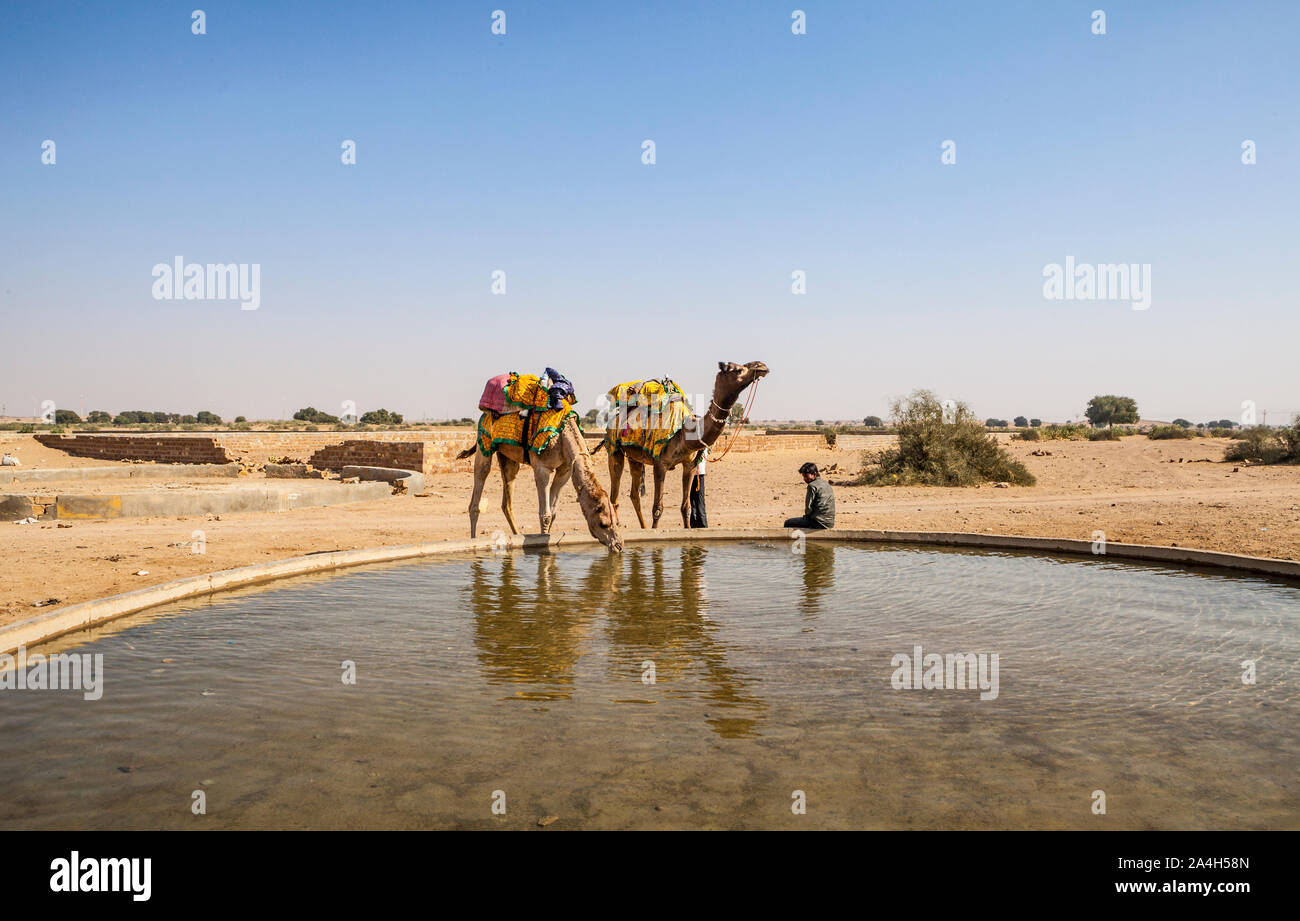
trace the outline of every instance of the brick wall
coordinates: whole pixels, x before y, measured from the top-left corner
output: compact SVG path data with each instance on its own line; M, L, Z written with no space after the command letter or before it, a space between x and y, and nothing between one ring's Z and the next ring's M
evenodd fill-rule
M473 429L450 429L429 431L340 433L336 432L250 432L209 434L169 433L143 435L95 434L63 435L38 434L34 437L41 443L74 456L118 460L138 460L165 463L240 463L257 466L284 458L334 470L346 465L395 467L416 470L428 475L443 472L469 472L473 458L457 461L454 455L474 443ZM788 448L807 449L825 446L822 435L767 435L757 432L739 434L730 450L735 453ZM588 445L594 449L602 435L588 432Z
M234 459L210 436L195 436L181 439L164 435L61 435L37 434L33 438L45 446L61 450L73 456L117 460L137 460L164 463L215 464L229 463Z

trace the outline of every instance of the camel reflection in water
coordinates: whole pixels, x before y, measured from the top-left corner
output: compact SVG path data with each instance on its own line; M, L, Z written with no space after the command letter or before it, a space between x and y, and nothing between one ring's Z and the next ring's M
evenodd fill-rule
M703 545L632 549L621 554L601 554L592 558L580 579L565 581L557 554L544 552L479 558L471 564L472 584L466 589L475 618L474 639L487 682L515 687L511 698L530 700L565 700L574 696L579 660L604 638L609 642L607 679L629 690L617 700L645 702L650 696L701 700L705 705L705 722L719 735L730 738L755 736L767 705L750 690L756 679L727 663L728 644L717 637L719 627L709 621L704 566L708 551ZM657 680L653 691L642 683L642 662L653 661ZM603 619L603 634L594 632Z

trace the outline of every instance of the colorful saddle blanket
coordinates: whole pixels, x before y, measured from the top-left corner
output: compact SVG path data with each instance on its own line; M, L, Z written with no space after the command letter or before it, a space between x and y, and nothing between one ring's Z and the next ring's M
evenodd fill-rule
M666 378L662 380L633 381L620 384L608 391L610 404L606 419L606 434L602 446L608 449L627 445L636 447L653 457L657 458L668 441L680 431L692 414L686 394L673 380Z
M504 413L484 412L479 419L477 444L480 452L488 458L500 444L510 444L525 448L534 454L540 454L549 448L570 415L577 415L571 400L563 399L557 408L549 408L550 394L546 388L541 387L538 376L512 373L504 389L504 397L507 408Z

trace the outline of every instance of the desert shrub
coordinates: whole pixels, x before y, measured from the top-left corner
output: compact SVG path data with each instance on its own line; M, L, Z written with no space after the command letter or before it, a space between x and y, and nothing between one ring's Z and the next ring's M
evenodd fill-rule
M1208 430L1209 435L1216 438L1221 437L1226 438L1237 437L1240 433L1236 430L1232 428L1213 427Z
M1091 426L1082 424L1067 423L1062 425L1053 424L1040 428L1041 437L1046 440L1082 440L1088 438L1093 430Z
M1300 463L1300 421L1290 428L1276 429L1263 426L1256 426L1233 434L1238 440L1225 449L1224 459L1228 461L1268 464L1291 464Z
M1087 435L1089 441L1119 441L1123 433L1119 430L1111 427L1107 427L1094 430Z
M1153 426L1147 434L1150 439L1156 440L1179 439L1189 439L1193 438L1195 433L1191 430L1178 425L1165 425L1163 426Z
M52 434L64 434L67 430L64 426L60 425L54 425L50 427L49 432Z
M833 448L836 446L838 434L838 430L834 427L827 427L822 430L823 437L824 437L829 448Z
M35 428L34 424L28 423L24 423L19 426L18 431L21 434L30 434L35 432Z
M1018 440L1029 441L1040 441L1040 431L1035 428L1027 428L1014 437Z
M1176 418L1172 424L1183 428L1193 428L1193 423L1186 419L1182 418Z
M1023 464L1013 459L984 428L965 404L959 403L945 415L945 407L931 391L919 390L907 398L896 401L891 409L898 434L898 446L875 454L870 452L863 458L868 467L858 482L870 485L913 485L966 486L988 481L1004 481L1020 485L1033 485L1036 481Z

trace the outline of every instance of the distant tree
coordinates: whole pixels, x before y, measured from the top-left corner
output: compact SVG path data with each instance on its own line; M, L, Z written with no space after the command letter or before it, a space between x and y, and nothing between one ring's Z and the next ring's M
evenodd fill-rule
M246 423L247 421L246 417L242 415L238 415L240 416L235 417L235 423Z
M361 416L359 421L363 424L390 425L401 425L404 417L400 414L381 408L376 410L368 411Z
M1173 425L1179 426L1185 428L1190 428L1194 425L1188 420L1181 418L1173 420Z
M1212 428L1232 428L1237 427L1237 423L1228 419L1223 419L1207 423L1207 425Z
M101 410L92 410L87 417L87 421L91 423L112 423L113 417L108 413Z
M818 420L815 420L815 425L819 427L823 426L824 424L824 420L820 419L816 419Z
M583 415L582 420L583 424L589 426L593 426L597 423L598 417L598 410L595 408L591 408Z
M1041 427L1042 423L1042 419L1034 418L1029 420L1029 425L1032 427Z
M62 425L79 423L82 421L79 415L72 410L62 409L56 409L54 419L55 424Z
M868 416L864 418L863 423L865 427L874 428L878 428L883 426L883 421L880 417L872 415L874 416Z
M181 424L196 424L198 421L197 417L193 415L186 414L181 416Z
M1139 417L1136 401L1129 397L1113 395L1098 395L1089 401L1085 414L1091 424L1095 426L1106 426L1114 424L1127 424L1139 422Z
M335 424L339 422L338 417L325 413L314 408L309 406L299 410L292 415L294 420L316 423L331 423Z
M1018 416L1013 420L1013 424L1017 427L1027 427L1029 423L1026 417L1022 416Z
M987 418L985 424L985 426L989 428L1004 428L1008 426L1008 424L1006 420L991 418Z
M198 423L208 425L214 425L221 424L222 420L220 416L205 410L197 412L196 419Z

